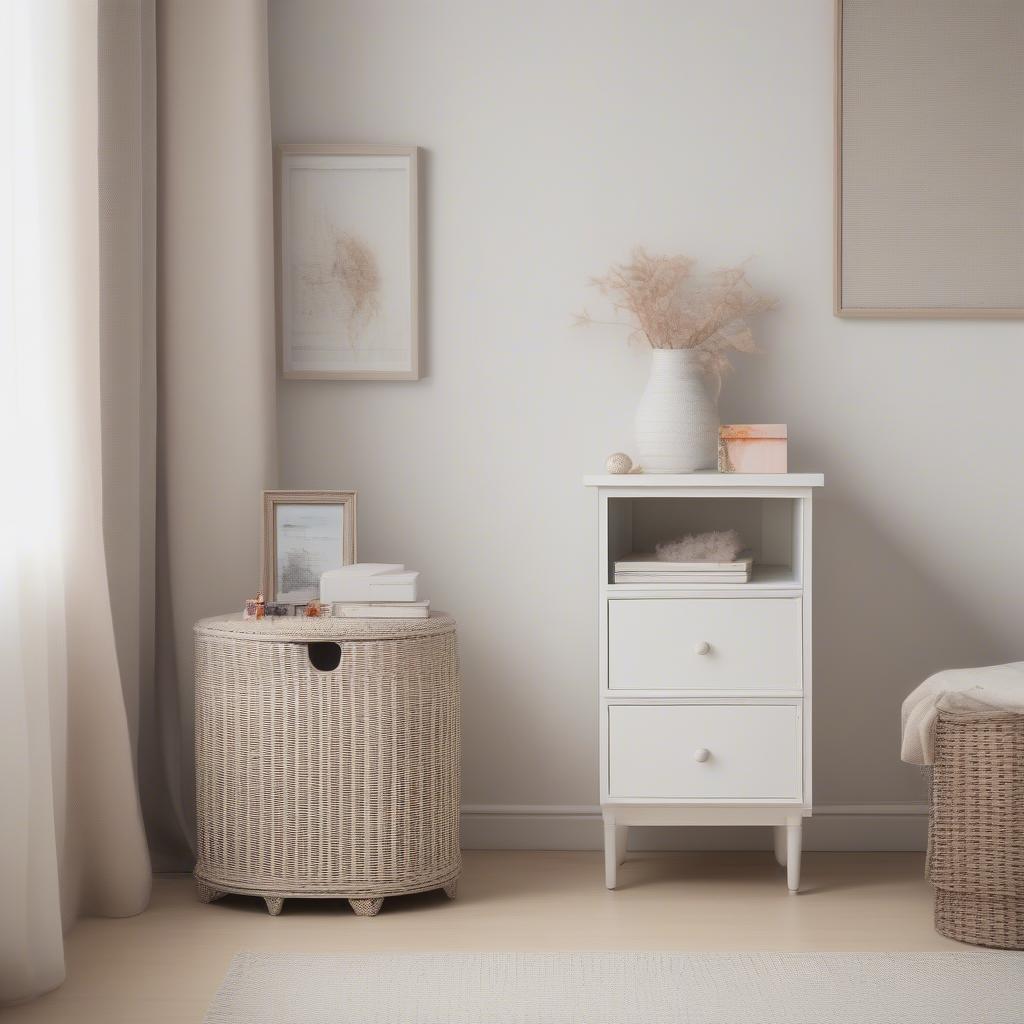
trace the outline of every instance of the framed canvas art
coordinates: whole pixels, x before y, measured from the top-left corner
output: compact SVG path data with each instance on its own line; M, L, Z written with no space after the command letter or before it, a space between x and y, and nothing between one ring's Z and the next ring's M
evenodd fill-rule
M846 317L1023 317L1024 311L1024 3L1019 0L945 0L940 4L911 0L836 0L834 313Z
M262 590L268 602L287 605L303 604L319 598L320 576L326 571L354 563L356 556L356 491L264 491L263 498Z
M276 168L278 323L280 365L283 376L290 379L381 380L415 380L419 378L418 236L418 148L335 145L286 145L278 147Z

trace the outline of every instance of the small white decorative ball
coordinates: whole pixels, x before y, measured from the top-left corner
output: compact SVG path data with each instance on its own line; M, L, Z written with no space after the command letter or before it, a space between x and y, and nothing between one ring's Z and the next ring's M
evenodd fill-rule
M633 464L631 458L625 453L618 452L610 455L606 461L606 469L608 473L614 475L627 474L631 471Z

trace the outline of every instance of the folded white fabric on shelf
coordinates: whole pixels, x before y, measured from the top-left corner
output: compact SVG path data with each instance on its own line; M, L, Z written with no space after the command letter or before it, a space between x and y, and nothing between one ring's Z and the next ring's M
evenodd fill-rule
M929 677L906 698L902 707L902 761L922 765L934 763L934 725L939 710L955 713L969 713L1009 711L1024 714L1024 661L1006 664L967 669L944 670Z

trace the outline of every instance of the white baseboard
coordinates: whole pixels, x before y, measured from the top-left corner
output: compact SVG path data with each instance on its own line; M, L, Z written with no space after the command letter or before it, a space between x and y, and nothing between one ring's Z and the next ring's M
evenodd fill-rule
M603 845L603 829L599 806L511 805L464 805L461 814L462 847L466 849L497 850L600 850ZM803 820L804 849L815 851L924 851L927 839L928 808L926 804L857 804L815 806L813 817ZM630 829L629 849L636 850L766 850L771 848L770 829L757 827L643 828Z

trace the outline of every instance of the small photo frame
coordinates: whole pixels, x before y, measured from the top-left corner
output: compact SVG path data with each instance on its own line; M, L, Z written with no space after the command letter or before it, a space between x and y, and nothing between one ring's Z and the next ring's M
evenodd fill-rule
M419 380L418 188L418 148L403 146L332 145L282 145L277 148L276 175L278 323L280 366L283 378L299 380Z
M356 558L356 491L264 491L263 496L262 556L261 581L266 600L275 604L302 605L319 598L320 577L324 572L354 563Z

